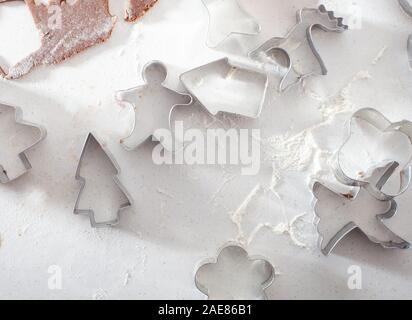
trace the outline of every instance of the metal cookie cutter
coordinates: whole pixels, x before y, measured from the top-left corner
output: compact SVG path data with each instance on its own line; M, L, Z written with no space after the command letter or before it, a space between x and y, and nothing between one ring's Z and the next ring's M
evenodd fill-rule
M225 58L210 63L182 74L181 80L186 89L213 115L223 112L229 113L251 118L259 118L264 105L269 82L267 75L258 68L253 68L253 64L245 63L242 61L233 61Z
M196 273L195 278L195 283L198 289L211 300L221 299L224 300L246 300L250 299L257 300L266 300L267 298L265 291L273 282L275 278L275 272L274 268L268 261L261 257L251 257L244 248L236 244L228 244L219 251L217 258L209 259L203 263Z
M16 142L15 136L10 136L6 134L3 134L4 139L2 149L5 150L8 144L10 148L12 144L15 149L17 144L21 149L17 151L16 155L21 160L21 168L14 170L9 170L10 163L6 159L7 152L2 152L4 156L0 156L0 182L4 184L13 181L26 173L33 168L29 161L26 153L37 145L47 137L47 130L43 127L23 120L23 112L19 107L11 106L0 102L0 119L5 119L6 123L2 123L2 128L8 130L10 125L16 124L21 125L21 131L25 130L29 130L31 135L33 130L37 132L32 135L36 137L33 142L32 141L28 147L24 143ZM12 117L13 123L9 122ZM14 159L12 163L16 163Z
M407 0L399 0L399 3L406 14L408 14L411 18L412 16L412 7L411 3ZM411 34L408 38L407 45L407 51L410 65L412 68L412 36Z
M92 133L89 133L87 138L80 158L75 177L76 180L80 182L81 187L77 198L74 210L74 214L81 214L89 216L91 224L93 228L116 226L120 221L120 213L132 205L130 196L125 188L121 183L118 177L120 174L120 169L112 154L98 141ZM95 212L91 207L85 208L80 208L81 199L85 191L87 184L86 178L82 177L82 169L84 165L85 157L88 151L93 151L100 152L100 155L106 158L110 163L113 168L113 174L112 179L117 188L122 193L123 203L121 203L114 219L108 221L100 222L96 222ZM103 200L103 196L99 195L99 198Z
M158 130L163 129L172 130L172 114L175 108L179 106L188 106L192 104L193 100L191 96L168 88L164 83L168 74L166 66L162 63L158 61L152 61L145 66L142 73L145 83L144 85L121 91L116 94L116 98L119 103L124 103L132 105L135 111L135 122L133 131L128 137L121 140L121 143L126 150L131 151L135 149L151 137L155 140L160 142L168 151L174 150L173 141L164 141L159 134Z
M350 132L347 139L335 155L333 161L333 167L336 178L345 185L356 187L366 187L378 200L390 200L404 193L408 188L411 182L412 176L412 166L410 161L405 168L401 168L400 175L400 182L399 191L394 194L389 194L369 182L368 178L362 179L358 177L351 177L342 169L341 160L342 152L346 145L350 140L352 136L352 128L355 120L361 120L371 125L382 132L399 132L406 135L412 146L412 122L404 120L399 122L393 123L376 110L369 108L358 110L352 117L350 124Z
M401 238L385 226L383 221L391 218L396 214L398 206L394 199L384 201L376 199L365 185L360 186L356 188L355 192L343 193L337 193L319 182L315 182L313 189L315 200L314 210L317 217L316 225L320 236L320 246L324 255L329 255L340 241L353 230L358 228L373 242L379 244L385 248L408 249L411 245ZM380 177L376 183L376 188L381 188L396 169L397 163L392 163L387 166L374 171L375 176Z
M260 25L248 14L245 11L239 4L237 0L201 0L207 9L209 14L209 25L208 36L206 45L213 48L217 46L233 34L250 35L257 35L261 29Z
M249 56L253 59L272 66L272 73L279 76L279 65L286 69L279 85L279 91L282 92L294 85L300 82L305 78L316 75L326 75L328 71L313 41L313 30L317 28L327 32L343 32L349 28L343 24L343 19L335 17L334 12L326 10L325 6L321 5L318 9L303 8L297 12L297 23L287 35L283 38L276 37L269 40L259 47L251 52Z

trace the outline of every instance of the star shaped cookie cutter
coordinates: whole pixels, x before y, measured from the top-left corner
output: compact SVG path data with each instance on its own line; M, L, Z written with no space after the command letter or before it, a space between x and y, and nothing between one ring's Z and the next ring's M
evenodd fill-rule
M137 148L151 137L162 144L164 148L170 151L176 150L173 141L165 141L157 134L159 129L164 129L172 131L172 114L175 109L180 106L190 106L194 99L188 94L178 92L167 87L164 83L168 75L167 67L161 61L150 61L143 69L142 74L145 84L143 85L120 91L116 93L116 100L120 103L125 103L132 106L135 111L135 117L134 128L129 136L121 140L121 144L127 151L131 151Z
M37 137L33 143L27 147L17 155L21 162L23 166L22 171L18 173L11 177L5 164L0 164L0 182L4 184L8 183L17 179L32 169L32 165L29 161L26 153L32 149L45 139L47 135L47 130L42 126L31 123L23 120L23 113L20 107L13 106L0 102L0 116L9 112L14 112L14 117L15 123L20 124L24 126L30 127L38 132Z
M328 71L326 66L313 40L313 31L315 28L320 29L326 32L335 32L340 33L347 30L348 26L343 23L343 18L335 17L334 12L326 9L324 5L320 5L318 9L310 8L306 8L302 9L297 12L297 23L284 38L279 37L275 37L267 41L261 46L249 53L250 58L261 62L268 65L272 65L273 73L278 76L279 64L286 70L280 82L278 90L282 92L306 78L315 75L327 75Z
M240 34L241 35L256 35L260 33L261 29L260 25L244 10L238 2L238 0L202 0L202 1L208 12L209 16L209 22L208 37L206 43L208 47L214 48L232 35Z
M195 278L196 287L210 300L221 299L244 299L267 300L265 290L271 286L275 278L275 270L271 263L264 258L259 256L250 256L245 248L235 243L229 243L219 250L216 258L208 259L201 264L196 273ZM253 290L244 290L241 285L245 282L249 282ZM221 277L210 288L206 282L212 282L216 276ZM244 276L243 272L251 273L254 278L248 279ZM213 273L212 277L209 276L209 272ZM227 270L231 267L236 270ZM240 285L237 289L235 285Z
M408 188L411 182L412 176L412 159L400 172L400 182L399 191L394 194L389 194L372 184L366 179L361 179L357 177L352 177L347 174L342 167L341 162L341 158L342 152L346 145L350 140L352 136L352 128L356 120L361 120L371 125L382 132L399 132L406 135L412 146L412 122L405 120L393 123L377 110L370 108L365 108L354 113L351 119L349 127L349 134L346 140L334 156L332 165L336 179L347 186L358 187L366 187L378 200L390 200L404 193Z
M374 195L375 194L368 192L373 189L364 184L355 188L355 192L343 193L339 193L330 189L320 182L315 182L313 186L313 193L315 197L314 208L317 219L315 222L320 236L320 245L322 253L327 256L330 255L339 242L355 229L359 229L367 236L369 240L380 245L384 248L391 249L406 249L410 248L410 244L398 236L387 227L382 221L392 218L397 212L398 207L395 199L385 200L377 200ZM376 189L380 189L394 172L398 164L394 162L385 167L376 169L373 173L380 176L375 186ZM367 201L363 202L363 197L366 197ZM378 213L370 212L377 209ZM327 202L330 208L324 206Z
M77 197L74 209L74 214L79 215L85 215L89 217L92 228L111 227L118 225L120 221L120 216L121 212L132 206L131 197L126 189L122 184L119 179L120 172L120 168L114 157L96 138L92 133L89 133L85 142L80 158L76 172L75 178L80 184L80 190ZM81 171L87 148L94 143L96 147L101 150L104 154L109 160L114 168L116 172L113 178L115 184L127 200L127 201L120 206L116 214L116 218L112 220L108 221L101 222L97 222L95 217L95 213L93 209L80 209L79 207L80 201L86 186L86 179L81 176Z

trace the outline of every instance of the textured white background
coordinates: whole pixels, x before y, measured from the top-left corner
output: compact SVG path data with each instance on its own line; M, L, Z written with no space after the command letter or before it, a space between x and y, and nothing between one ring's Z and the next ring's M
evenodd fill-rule
M151 143L134 152L125 152L117 142L132 129L133 111L115 103L114 91L141 84L140 70L146 62L156 59L165 62L169 68L168 86L179 89L178 74L224 55L205 47L208 15L200 0L160 0L158 5L137 24L127 24L120 19L110 40L58 66L39 68L23 79L15 82L0 81L0 96L2 101L23 107L26 120L42 124L48 128L48 138L29 154L34 169L23 178L0 188L0 298L139 299L155 298L198 299L205 298L194 286L194 272L203 259L214 256L219 248L229 240L243 241L253 254L266 255L280 273L267 293L270 299L310 298L412 298L412 251L387 251L369 242L357 232L345 240L331 257L324 258L316 247L312 224L312 198L309 186L310 179L324 168L323 158L338 147L344 136L344 122L354 110L363 107L375 107L393 120L412 119L412 73L409 68L405 49L407 37L412 30L412 19L403 14L396 0L355 1L363 25L356 23L356 29L342 34L316 33L315 37L330 71L329 76L306 81L306 91L299 87L272 101L261 120L246 124L234 117L220 117L222 126L261 127L264 137L271 137L274 174L269 170L256 177L244 177L220 167L155 166L151 163ZM79 187L74 176L83 143L89 131L93 131L111 150L122 169L121 180L132 195L134 207L123 215L120 227L115 229L92 230L87 218L72 215L72 211ZM241 0L242 5L262 24L262 33L257 37L239 39L238 53L242 54L272 36L282 36L295 22L295 11L303 6L316 7L318 0ZM2 4L0 8L0 56L11 65L38 46L37 35L30 17L22 4ZM347 288L347 268L352 265L362 266L364 290L352 291ZM63 289L55 291L48 289L48 268L52 265L61 266L63 274ZM184 116L201 126L214 123L197 105ZM337 8L342 12L353 5L353 0L327 1L330 9ZM258 184L263 185L250 200L248 209L235 212ZM122 16L123 1L111 0L112 13ZM292 237L275 231L280 222L290 225ZM264 190L272 178L277 180L273 191ZM355 75L370 73L370 78L352 81ZM383 48L387 48L377 63L372 63ZM405 204L402 212L410 215L410 204ZM346 112L333 117L336 111Z

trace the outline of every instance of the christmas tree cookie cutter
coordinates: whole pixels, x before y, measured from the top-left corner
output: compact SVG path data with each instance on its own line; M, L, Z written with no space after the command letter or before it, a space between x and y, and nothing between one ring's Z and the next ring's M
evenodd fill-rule
M221 299L226 300L267 300L265 290L271 286L275 278L275 270L271 263L261 256L250 256L246 250L238 244L234 243L229 243L219 250L217 257L205 260L198 269L195 275L195 283L197 288L211 300Z
M240 60L236 61L224 58L194 69L182 74L181 79L182 83L189 93L199 101L212 115L216 115L221 112L233 114L255 119L259 117L265 104L269 81L267 74L261 70L254 64L249 61L245 62Z
M134 127L131 133L128 137L121 139L122 146L128 151L134 150L150 138L161 143L166 150L171 151L175 151L176 149L174 141L165 141L159 130L165 129L172 131L172 115L174 110L180 106L190 106L194 99L188 94L178 92L167 87L164 83L168 75L167 67L161 61L150 61L143 69L142 75L145 84L143 85L120 91L116 93L116 99L120 104L124 103L132 106L135 112L135 118Z
M14 122L21 125L33 130L37 132L34 140L29 146L25 146L23 150L19 151L17 155L22 164L21 170L11 175L9 170L5 163L0 163L0 182L4 184L11 182L20 177L32 169L32 166L27 157L27 152L35 147L46 138L47 134L46 129L42 126L31 123L23 120L23 112L19 107L13 106L0 102L0 117L5 116L9 113L14 113ZM4 150L8 147L2 146L2 150ZM11 142L10 137L7 137L10 144Z
M120 168L116 161L114 157L95 137L92 133L89 133L83 148L78 165L76 172L75 178L80 184L80 190L76 201L74 210L74 214L81 215L85 215L90 218L91 226L95 228L110 227L118 225L120 221L120 216L121 212L132 206L131 197L126 189L122 184L119 179L120 172ZM95 144L96 147L102 151L104 155L108 158L115 170L115 173L113 177L114 182L126 200L123 204L121 204L116 213L116 218L108 221L98 222L96 220L95 213L93 209L80 209L80 201L86 186L87 181L81 174L84 159L89 146Z
M232 35L238 34L243 35L256 35L260 33L261 29L260 25L247 13L238 2L238 0L202 0L202 1L208 12L209 16L209 22L208 35L206 43L208 47L214 48Z
M384 133L387 132L399 132L405 135L412 145L412 122L405 120L393 123L377 110L370 108L365 108L354 113L351 119L349 127L349 134L346 140L336 153L333 159L333 170L338 181L348 186L357 187L362 187L367 188L378 200L391 200L404 193L410 187L412 176L412 167L411 160L405 167L400 169L400 182L399 191L394 194L390 194L381 190L383 188L378 188L373 184L369 183L368 177L363 178L350 176L351 175L345 172L342 166L342 154L345 147L349 142L351 140L355 121L360 120L369 124ZM391 161L386 161L390 164L393 163L392 159Z
M286 71L282 77L278 88L279 92L283 92L308 77L318 75L327 75L328 71L326 66L313 40L313 30L317 28L327 32L335 32L340 33L345 31L349 28L343 22L343 18L335 17L334 12L326 10L325 6L321 5L318 9L310 8L303 8L297 12L297 23L285 37L275 37L267 41L261 46L249 53L249 57L266 65L266 70L272 70L272 73L278 76L279 65Z
M317 218L316 223L320 238L320 245L322 253L327 256L332 252L339 242L355 229L359 229L367 236L369 240L380 245L384 248L393 249L406 249L410 248L410 244L394 233L382 221L392 218L397 212L398 207L395 199L383 200L376 199L374 193L370 193L371 188L364 184L355 188L354 192L342 193L336 192L319 182L315 182L313 186L313 193L315 197L314 210ZM383 187L386 182L393 173L398 165L396 161L384 167L378 168L373 171L373 174L377 179L374 189L379 189ZM362 201L365 196L367 201ZM324 206L329 203L329 208ZM376 210L380 212L370 212Z

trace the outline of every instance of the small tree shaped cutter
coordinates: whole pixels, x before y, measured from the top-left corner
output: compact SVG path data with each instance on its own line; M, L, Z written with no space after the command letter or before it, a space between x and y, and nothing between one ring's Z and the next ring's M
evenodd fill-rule
M18 176L13 178L10 178L7 173L7 168L4 168L2 164L0 164L0 182L4 184L8 183L20 177L32 169L32 166L27 157L26 152L30 150L36 146L47 137L47 132L45 128L41 126L28 122L23 120L23 114L22 110L18 107L5 104L0 101L0 109L13 109L15 114L15 122L22 125L31 127L38 130L38 138L29 146L24 150L17 155L23 164L25 171Z
M131 197L125 187L123 186L118 177L120 174L120 168L116 161L114 157L95 137L92 133L89 133L83 148L80 158L76 173L75 179L80 182L81 186L76 202L74 210L74 214L81 214L89 216L92 228L110 227L118 225L120 221L120 213L124 210L128 208L132 205ZM112 220L103 222L97 222L95 218L95 211L88 209L79 209L80 200L86 184L86 179L81 176L81 170L83 162L88 145L93 142L95 142L108 158L115 169L117 173L113 176L113 180L127 199L127 202L121 205L118 211L117 210L116 218Z

